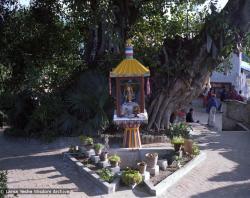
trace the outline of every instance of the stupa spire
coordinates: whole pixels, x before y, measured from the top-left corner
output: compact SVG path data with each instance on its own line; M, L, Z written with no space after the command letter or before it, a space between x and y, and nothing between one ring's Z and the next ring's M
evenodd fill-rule
M132 40L130 39L129 38L126 42L125 52L126 58L127 59L133 59L133 49Z

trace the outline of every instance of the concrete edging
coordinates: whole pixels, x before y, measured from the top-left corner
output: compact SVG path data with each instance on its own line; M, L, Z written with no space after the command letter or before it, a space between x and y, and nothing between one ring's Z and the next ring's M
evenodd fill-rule
M155 187L151 182L147 181L144 181L147 189L148 189L149 193L155 196L157 196L161 194L167 190L167 189L173 185L178 181L185 175L189 172L195 167L199 164L206 159L206 153L204 152L200 152L200 154L193 159L181 168L163 180L158 184Z
M86 167L84 167L84 165L69 153L64 153L63 155L63 159L66 160L75 167L78 171L83 177L87 177L89 179L99 187L106 193L109 194L114 192L118 189L120 181L120 178L115 178L113 182L109 183L102 180L101 179L95 172Z

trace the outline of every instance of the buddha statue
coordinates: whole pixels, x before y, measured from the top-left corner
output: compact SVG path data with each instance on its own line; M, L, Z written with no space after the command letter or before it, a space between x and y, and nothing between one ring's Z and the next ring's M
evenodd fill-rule
M131 118L131 117L135 117L135 113L136 115L138 112L139 107L138 103L134 102L133 101L134 97L135 99L135 93L134 93L132 85L129 83L127 83L124 89L124 95L123 93L125 101L122 105L122 112L121 112L123 116Z

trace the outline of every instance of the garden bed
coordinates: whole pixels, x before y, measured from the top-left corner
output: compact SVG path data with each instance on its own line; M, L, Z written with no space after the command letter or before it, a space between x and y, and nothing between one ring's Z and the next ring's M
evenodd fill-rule
M172 164L168 166L166 170L165 171L161 170L160 169L159 175L156 175L150 178L149 182L150 182L155 186L161 182L163 180L175 172L179 169L176 165L173 164L176 162L172 163L171 161ZM185 166L187 163L193 159L191 156L183 156L180 165L181 163L181 167ZM168 161L170 161L169 158L172 158L174 155L167 157Z
M186 162L181 168L168 167L166 171L160 171L160 174L156 176L150 178L150 180L144 181L147 189L151 195L157 196L161 194L167 190L167 189L178 181L185 175L206 158L206 154L204 152L200 152L200 154L196 156L192 159L187 161Z
M101 188L106 194L112 193L116 191L119 185L120 179L119 177L115 177L113 181L109 183L101 179L99 175L97 173L98 168L96 165L89 163L85 163L86 159L88 159L83 156L79 156L78 154L66 153L64 153L63 159L68 161L78 170L79 174L81 174L83 178L86 177L90 179L93 183Z

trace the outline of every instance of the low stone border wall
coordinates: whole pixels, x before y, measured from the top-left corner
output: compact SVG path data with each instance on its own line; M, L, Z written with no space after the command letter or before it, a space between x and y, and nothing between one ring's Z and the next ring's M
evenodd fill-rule
M113 182L111 183L106 182L100 179L99 175L97 174L93 171L86 167L79 161L69 153L64 153L63 156L63 160L66 160L75 167L82 176L82 177L86 177L89 179L99 187L106 193L109 194L114 192L118 189L120 180L120 178L115 178Z
M201 151L199 155L198 155L193 159L185 165L179 169L155 186L149 181L144 181L147 189L148 189L149 193L155 196L161 195L164 192L170 187L178 181L185 175L189 172L195 167L199 164L206 159L206 153L202 152Z
M142 144L146 144L157 143L164 143L169 142L169 138L165 135L152 135L142 134L141 136L141 140Z

